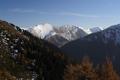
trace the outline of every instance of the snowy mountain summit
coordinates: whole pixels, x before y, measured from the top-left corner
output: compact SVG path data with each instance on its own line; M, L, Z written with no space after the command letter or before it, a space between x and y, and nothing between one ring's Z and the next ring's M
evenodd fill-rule
M81 37L85 37L83 36L87 35L87 33L83 31L83 30L76 26L70 25L66 25L58 27L53 26L50 24L46 23L44 24L40 24L29 29L29 33L30 32L34 35L40 38L44 39L45 38L46 39L50 37L55 35L56 34L70 41L73 40L80 38Z
M53 26L50 24L46 23L44 24L40 24L33 27L29 29L29 33L30 31L33 35L43 39L46 35L49 35L53 30Z
M63 37L69 41L75 40L79 38L81 38L87 35L87 33L78 27L73 25L66 25L56 28L57 29L56 32L58 34Z
M52 43L56 45L56 46L60 46L63 45L68 42L74 40L81 38L87 35L87 33L83 30L80 28L76 26L70 25L59 26L55 27L57 26L51 26L53 25L47 23L45 24L41 24L33 27L28 30L29 32L33 34L33 35L42 39L48 40L47 41Z
M100 31L103 30L99 27L96 27L88 29L92 32L90 33L95 33Z

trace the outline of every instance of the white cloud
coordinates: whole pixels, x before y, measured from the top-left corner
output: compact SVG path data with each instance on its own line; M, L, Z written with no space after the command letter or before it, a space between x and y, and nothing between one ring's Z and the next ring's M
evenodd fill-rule
M34 35L40 38L43 38L47 35L52 31L53 31L53 26L51 24L45 23L46 24L41 24L33 27L28 30Z
M35 14L35 13L39 14L48 15L48 14L53 15L53 14L49 12L39 11L40 10L27 9L16 8L14 9L10 9L7 11L14 13L22 13L26 14L31 13Z
M82 17L95 18L99 18L101 16L92 15L88 15L79 13L69 12L63 12L61 13L60 14L60 15L69 16L73 16Z
M36 10L28 9L22 9L17 8L13 9L9 10L9 11L17 13L34 13L35 11Z
M21 27L21 29L26 30L28 30L28 27Z
M93 18L98 18L102 16L93 15L85 14L84 14L72 12L56 12L58 13L54 12L50 12L44 11L46 12L37 10L29 9L24 9L17 8L9 10L10 12L19 13L34 13L46 15L53 15L66 16L73 16L80 17Z

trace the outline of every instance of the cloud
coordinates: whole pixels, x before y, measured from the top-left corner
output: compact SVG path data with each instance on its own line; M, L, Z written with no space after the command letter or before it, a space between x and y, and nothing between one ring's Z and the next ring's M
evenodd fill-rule
M101 16L94 15L84 14L72 12L56 12L58 13L54 12L50 12L44 11L46 12L37 10L29 9L24 9L16 8L14 9L9 10L10 12L19 13L32 13L36 14L34 13L45 15L53 15L66 16L73 16L78 17L91 18L100 18Z
M61 15L68 16L72 16L81 17L94 18L99 18L100 16L93 15L89 15L77 13L71 12L63 12L59 14Z
M50 24L46 23L44 24L40 24L36 26L33 27L29 30L33 35L43 39L46 35L50 34L51 31L53 31L53 26Z
M16 13L28 14L29 13L36 14L49 15L47 14L53 15L53 13L47 12L36 10L31 9L27 9L15 8L16 9L12 9L8 10L9 12Z
M22 9L17 8L9 10L10 12L21 13L33 13L37 11L30 9Z

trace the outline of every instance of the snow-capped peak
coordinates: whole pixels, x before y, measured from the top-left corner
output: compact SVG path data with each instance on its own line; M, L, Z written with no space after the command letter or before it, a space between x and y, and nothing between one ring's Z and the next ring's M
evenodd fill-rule
M65 25L57 27L50 25L52 24L45 23L47 24L40 24L29 29L30 32L34 35L38 37L43 39L46 38L47 38L56 34L60 36L61 36L69 41L77 39L83 37L87 35L86 32L85 32L80 28L76 26L72 25Z
M50 24L46 23L44 24L40 24L33 27L28 30L34 35L38 37L43 39L44 37L50 33L51 33L52 30L53 32L53 26Z
M92 32L90 33L95 33L101 31L103 29L99 27L96 27L88 29Z
M66 25L59 27L57 31L59 31L57 33L69 41L73 40L86 36L86 34L83 30L76 26L72 25Z
M92 28L86 28L88 29L84 28L86 29L82 28L87 34L90 34L98 32L103 30L103 28L99 27L94 27Z

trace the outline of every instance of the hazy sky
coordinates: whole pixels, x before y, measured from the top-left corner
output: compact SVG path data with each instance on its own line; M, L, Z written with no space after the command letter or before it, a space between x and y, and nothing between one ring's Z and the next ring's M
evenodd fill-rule
M27 26L31 26L42 23L47 23L45 22L55 25L59 25L70 24L85 27L83 28L96 27L107 27L111 25L118 24L120 23L120 0L0 0L0 19L8 21L14 23L14 24L26 27Z

